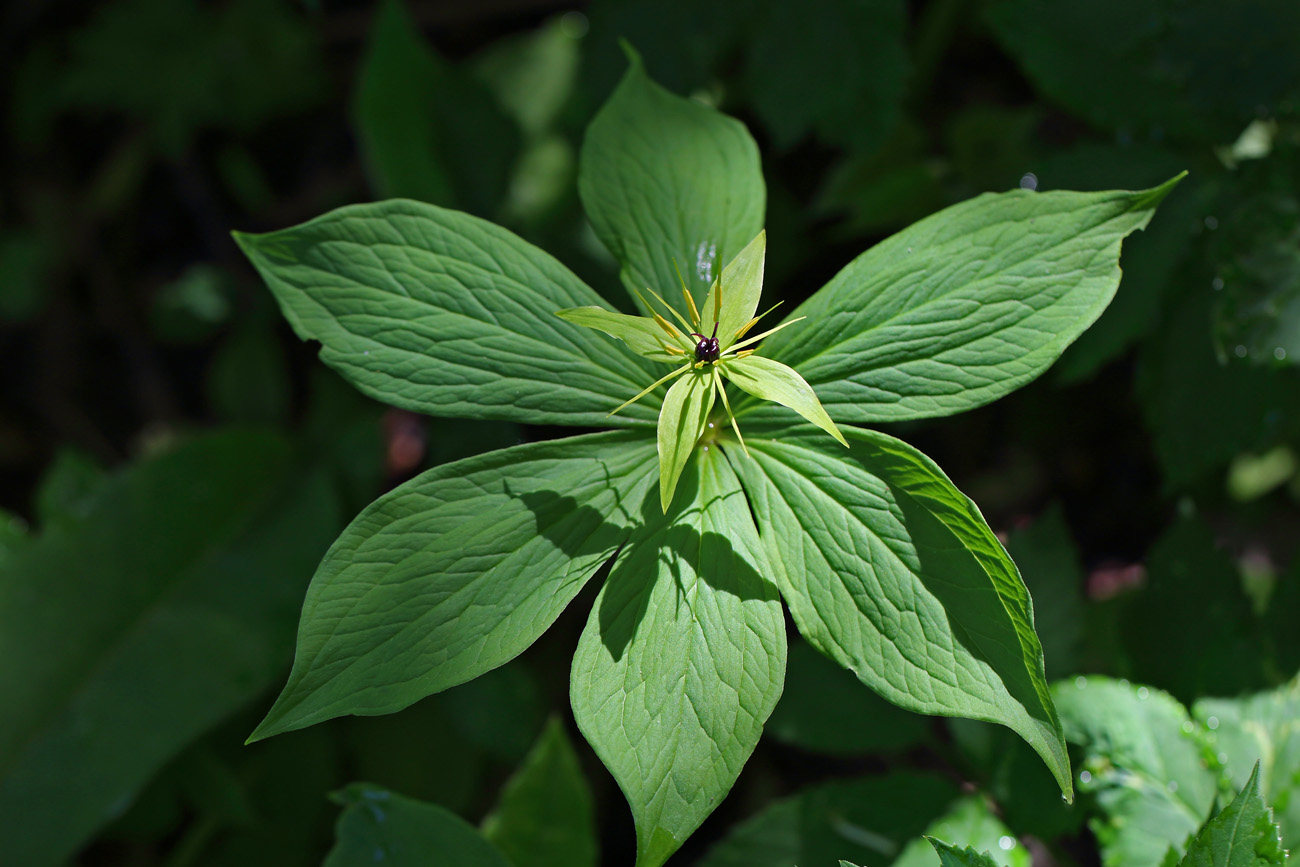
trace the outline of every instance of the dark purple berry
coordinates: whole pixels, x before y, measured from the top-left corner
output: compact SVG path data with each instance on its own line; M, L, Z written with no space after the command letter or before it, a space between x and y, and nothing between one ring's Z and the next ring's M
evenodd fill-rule
M716 335L718 326L715 322L712 337L706 337L699 333L691 333L699 339L695 347L695 356L698 362L716 362L720 355L720 345Z

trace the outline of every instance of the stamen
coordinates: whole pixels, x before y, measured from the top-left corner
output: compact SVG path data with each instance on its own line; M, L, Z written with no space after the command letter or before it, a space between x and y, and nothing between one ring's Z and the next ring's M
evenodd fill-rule
M749 457L747 447L740 432L737 421L731 409L716 364L712 371L713 379L713 383L716 391L721 398L729 419L739 441L746 456Z
M697 308L693 298L681 274L675 256L672 260L682 289L683 294L690 312L692 324L697 328L701 326L701 319Z
M760 334L734 344L731 346L729 351L734 351L744 346L755 343L776 332L797 322L807 318L806 316L784 322L781 324Z
M675 377L684 373L691 368L684 366L675 369L649 386L638 394L610 412L607 417L612 416L628 406L642 398L660 385Z

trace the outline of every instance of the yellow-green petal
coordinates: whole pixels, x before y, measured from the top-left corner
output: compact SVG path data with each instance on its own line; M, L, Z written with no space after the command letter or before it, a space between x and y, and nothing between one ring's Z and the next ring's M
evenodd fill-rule
M617 339L624 341L633 352L655 361L674 363L681 362L685 356L671 352L664 347L677 345L654 319L609 311L597 306L585 306L555 311L557 316L574 324L601 331Z
M713 283L700 314L702 318L701 333L711 335L714 322L718 322L717 336L723 351L736 342L738 331L746 326L754 316L757 309L763 286L766 243L765 231L761 231L724 269L720 278ZM718 292L721 291L721 304L719 313Z

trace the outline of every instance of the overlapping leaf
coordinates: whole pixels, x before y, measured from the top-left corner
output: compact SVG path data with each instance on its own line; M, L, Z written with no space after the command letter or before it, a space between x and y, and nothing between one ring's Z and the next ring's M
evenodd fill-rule
M1145 225L1177 179L1149 191L1088 193L1016 191L983 195L924 219L863 253L790 315L808 317L808 321L770 337L763 354L793 367L812 385L830 416L842 422L867 423L948 415L988 403L1035 379L1100 315L1113 296L1120 277L1118 259L1122 238ZM751 403L737 413L755 410Z
M308 591L299 631L297 655L287 686L253 737L260 738L344 714L380 714L398 710L428 695L474 678L506 662L528 647L555 619L595 570L625 542L654 476L654 452L649 438L619 431L521 446L436 467L380 498L357 517L328 552Z
M1020 734L1047 763L1063 793L1071 793L1069 765L1060 728L1044 681L1042 649L1034 632L1030 600L1015 567L974 506L931 461L902 442L882 434L848 428L849 452L809 434L782 433L779 439L756 436L747 440L753 460L736 462L772 560L773 575L800 630L808 640L889 700L913 711L1001 722Z
M590 426L626 425L655 418L652 408L634 406L612 420L607 413L644 385L645 368L636 358L607 339L554 317L556 309L597 304L600 298L555 259L502 228L465 214L407 200L344 207L297 227L260 235L237 235L237 240L264 277L299 336L322 342L321 358L366 394L393 405L434 415Z
M763 574L763 557L744 495L731 468L715 447L702 450L683 475L676 506L665 517L653 498L643 506L646 524L636 531L616 561L592 611L574 657L571 681L572 703L577 724L627 796L637 825L637 867L659 867L685 840L728 792L757 742L764 723L779 698L785 669L785 627L777 591Z
M622 265L621 277L628 289L641 291L649 287L661 292L678 285L678 267L699 307L722 264L730 261L762 230L766 197L757 146L743 125L704 106L669 93L649 79L636 56L619 87L591 123L582 148L579 171L579 192L593 229Z

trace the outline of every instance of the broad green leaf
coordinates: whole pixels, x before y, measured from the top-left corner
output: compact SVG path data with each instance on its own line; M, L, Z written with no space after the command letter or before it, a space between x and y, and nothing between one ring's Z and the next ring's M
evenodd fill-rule
M764 538L776 581L804 638L891 702L916 712L981 719L1007 725L1039 753L1068 797L1071 791L1069 764L1059 724L1044 680L1042 651L1034 630L1030 599L1013 564L975 507L928 458L900 441L883 434L847 428L848 452L815 433L781 433L779 440L755 431L746 441L753 459L736 462Z
M667 512L683 469L694 452L697 441L704 432L716 396L710 370L693 369L675 381L664 400L660 413L657 435L657 445L660 462L660 494L663 511Z
M297 227L261 235L235 235L272 290L299 337L322 342L321 358L369 396L399 407L433 415L510 420L528 423L604 426L654 420L654 409L637 405L611 420L607 413L645 385L647 367L603 337L556 318L556 309L597 304L601 300L558 261L502 228L468 215L413 201L397 200L341 208Z
M727 360L721 367L727 379L743 391L761 399L775 402L793 410L805 419L830 434L840 443L847 446L847 441L823 408L812 388L796 371L781 363L762 356L751 355Z
M1118 260L1122 238L1145 225L1178 178L1149 191L1092 193L1016 191L982 195L921 220L863 253L790 315L809 319L766 340L763 353L796 369L811 384L829 414L842 422L867 423L948 415L986 404L1036 378L1099 316L1113 296L1120 277Z
M44 533L57 524L75 525L93 512L99 497L106 488L109 477L93 458L82 452L64 447L57 453L41 480L34 497L34 517L39 528Z
M376 11L366 53L360 69L352 113L361 149L377 198L406 197L486 215L496 210L505 195L511 168L519 146L520 132L504 114L484 85L437 55L422 37L401 0L386 0Z
M1257 764L1247 782L1231 803L1205 825L1192 842L1179 867L1281 867L1288 859L1270 809L1260 795L1258 781L1259 768Z
M595 305L556 311L557 316L576 325L598 330L626 343L631 351L654 361L681 364L687 358L682 354L674 354L664 349L665 343L686 351L686 341L690 341L692 350L695 342L683 336L684 340L673 340L657 322L648 317L631 315L610 311Z
M649 287L674 300L679 293L678 267L697 305L701 305L722 264L729 262L762 230L766 197L757 146L743 125L699 103L673 95L650 80L634 53L623 81L589 126L580 156L579 190L586 212L597 235L621 264L621 278L629 290L642 291Z
M991 858L987 851L982 853L971 847L960 848L930 836L927 840L933 847L938 856L940 867L999 867L998 862Z
M1215 798L1216 775L1205 768L1195 728L1184 707L1166 693L1145 686L1137 687L1107 678L1082 676L1053 685L1053 694L1069 741L1082 747L1085 755L1080 791L1093 797L1102 814L1089 822L1100 843L1103 867L1129 867L1136 864L1159 864L1171 846L1181 855L1188 841L1209 814Z
M808 788L787 799L776 802L737 825L701 860L701 867L828 867L847 855L855 863L871 865L891 863L910 839L920 834L959 794L953 783L938 777L907 771L849 781L839 781Z
M887 702L861 684L852 674L825 657L806 642L795 638L789 645L786 683L781 699L765 727L766 736L808 751L844 755L901 751L925 742L930 732L929 720Z
M1293 679L1291 683L1277 690L1237 699L1202 699L1193 706L1192 714L1207 730L1206 736L1233 785L1245 789L1258 763L1258 785L1264 801L1274 807L1282 833L1283 844L1292 851L1300 847L1300 679Z
M899 119L909 74L905 37L908 16L901 0L865 3L845 3L838 0L808 0L798 3L763 3L754 17L755 33L747 40L743 80L753 108L771 131L778 147L789 148L811 132L827 143L864 151L880 146Z
M426 867L433 864L455 865L459 867L514 867L478 831L461 818L441 807L408 798L370 784L354 784L334 797L345 807L336 825L336 841L322 867L370 867L377 863L397 867Z
M737 341L739 331L750 323L756 314L763 286L766 249L766 231L760 233L726 265L720 277L711 286L703 306L699 311L701 318L700 333L711 336L715 322L718 326L717 335L720 347L724 352Z
M930 824L922 837L912 840L891 867L935 867L942 863L943 849L936 856L936 848L930 844L942 841L982 853L997 853L996 859L990 858L990 862L1001 867L1030 867L1030 854L1013 833L991 810L988 802L979 796L968 796L954 803L945 814Z
M288 661L295 618L307 577L340 522L336 497L322 475L296 477L288 446L280 437L250 433L222 433L199 438L110 478L82 518L62 521L8 554L0 589L0 692L0 835L7 860L32 867L61 864L98 828L125 809L153 774L182 747L267 688Z
M509 860L514 867L594 867L597 859L596 833L591 791L583 775L575 752L559 721L553 719L520 768L505 786L495 810L483 821L483 833Z
M371 715L394 712L428 695L472 679L511 660L540 637L601 564L625 542L653 478L655 456L648 439L619 431L525 445L439 466L398 487L366 508L339 537L320 565L304 601L293 670L279 699L250 739L255 740L345 714Z
M777 592L764 575L760 543L739 481L717 448L702 448L682 478L678 505L665 517L650 502L644 503L645 524L637 529L617 559L587 621L573 661L570 693L576 722L629 800L637 831L637 867L658 867L674 853L728 792L756 744L781 691L786 658L785 625Z

